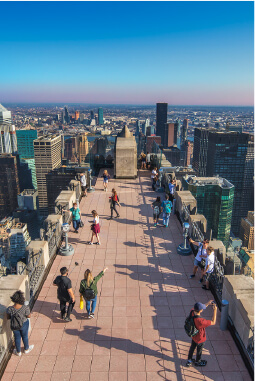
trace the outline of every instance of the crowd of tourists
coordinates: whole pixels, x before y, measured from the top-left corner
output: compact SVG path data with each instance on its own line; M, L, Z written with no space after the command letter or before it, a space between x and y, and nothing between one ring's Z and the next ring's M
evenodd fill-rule
M216 324L217 308L215 301L211 300L205 304L197 301L185 321L184 328L188 336L192 339L187 361L186 366L189 367L193 365L202 367L207 365L207 361L202 359L202 352L206 339L206 335L205 328ZM21 357L21 339L23 342L25 355L34 349L34 345L29 345L28 335L29 327L30 310L25 301L25 297L24 293L20 291L16 291L11 298L13 305L7 308L7 318L11 321L10 325L14 335L15 345L14 354ZM194 279L200 267L201 273L199 281L201 283L206 282L203 286L203 290L209 290L209 284L214 268L215 257L213 248L209 245L209 241L205 239L203 242L197 242L189 238L189 243L197 247L197 253L194 262L193 272L190 276L190 279ZM60 270L60 275L53 281L53 285L57 287L57 297L60 303L60 318L65 322L72 322L71 315L75 305L75 296L73 290L68 268L63 266ZM93 277L91 270L87 269L84 274L84 278L80 282L79 292L80 296L80 308L83 308L83 300L86 304L86 319L93 319L97 303L98 293L97 284L108 268L104 268L97 276ZM152 203L154 227L158 226L161 213L163 220L163 227L168 227L174 200L176 183L173 179L169 184L169 194L165 194L165 198L162 202L160 195ZM89 244L93 245L94 239L97 240L96 244L100 245L100 240L99 235L100 231L99 216L97 212L92 210L93 222L91 226L92 235ZM81 224L81 212L76 203L73 203L73 207L68 210L72 213L73 229L77 233ZM110 219L113 219L113 210L116 214L116 218L120 216L116 208L117 204L120 208L119 198L115 189L113 187L111 196L109 198L111 215ZM211 305L213 309L213 314L211 320L204 319L201 315L205 309ZM106 191L110 177L106 170L104 171L103 178L104 191ZM86 198L86 179L83 178L84 174L81 174L81 183L83 195ZM156 167L151 172L151 178L155 186L155 179L158 175ZM196 349L196 358L193 360L193 355Z

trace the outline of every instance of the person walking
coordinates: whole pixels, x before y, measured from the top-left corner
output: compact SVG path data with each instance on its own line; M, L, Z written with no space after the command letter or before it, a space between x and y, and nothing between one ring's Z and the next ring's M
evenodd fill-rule
M202 270L203 270L205 266L205 261L207 257L207 248L209 244L209 240L205 239L204 239L203 243L194 241L190 237L189 242L196 246L198 246L198 251L194 261L193 275L190 275L190 279L194 278L197 272L199 266ZM203 275L200 279L200 283L204 282L203 281Z
M80 210L77 205L77 203L73 203L73 207L70 209L69 210L72 214L72 219L74 231L76 233L78 233L78 230L80 226L81 220L81 214ZM63 209L64 212L68 212L68 210Z
M214 268L215 258L214 251L213 247L209 246L207 249L207 256L205 265L205 269L202 272L202 278L205 277L205 285L204 285L201 287L205 290L209 290L209 281L213 272Z
M151 160L151 156L149 152L147 152L146 161L146 165L147 169L150 169Z
M80 178L81 187L82 193L82 197L86 197L87 196L86 181L86 177L84 173L81 173Z
M86 270L84 274L84 278L80 283L80 287L79 291L81 296L85 299L86 303L86 308L88 316L86 317L89 319L94 318L94 314L97 302L98 289L97 288L97 283L104 274L106 270L108 270L107 266L103 271L100 272L97 276L93 278L92 272L88 269Z
M158 173L157 172L157 168L155 167L152 171L151 175L152 183L152 188L154 192L156 188L157 177Z
M198 331L198 333L192 337L192 342L189 351L188 360L185 366L190 367L192 364L194 362L195 366L200 366L202 367L207 365L207 360L201 360L203 347L206 341L206 335L205 328L212 325L216 324L217 311L217 307L214 301L210 300L207 304L203 304L199 302L194 304L194 309L190 311L193 318L195 327ZM213 316L211 320L204 319L199 315L211 304L213 308ZM192 357L193 357L194 352L196 348L197 350L195 362Z
M114 210L116 214L116 218L120 217L120 216L117 210L116 209L116 203L119 207L121 206L119 202L119 198L115 189L113 187L112 191L112 195L109 199L110 202L111 216L109 219L112 219L113 217L113 210Z
M15 343L15 348L13 353L18 356L21 356L21 338L24 345L24 353L27 354L33 350L34 345L29 345L28 333L29 329L29 322L28 318L31 317L29 305L25 305L25 296L22 291L18 290L13 294L10 298L14 305L7 308L6 311L7 320L11 320L11 330L13 331Z
M93 224L91 226L92 233L91 240L89 243L91 246L93 243L94 237L96 237L98 241L98 242L95 243L98 245L102 244L100 242L99 233L100 233L99 216L95 210L93 210L92 213L94 219L93 220Z
M160 197L157 197L155 201L152 204L153 214L154 226L156 227L158 224L158 220L160 215L161 201Z
M166 200L163 201L161 205L161 211L163 211L163 225L164 227L168 227L169 221L170 216L172 207L172 203L169 199L169 195L167 193L165 196Z
M53 281L53 285L58 287L57 294L57 298L59 299L60 303L61 319L65 320L67 322L71 322L72 320L70 317L72 311L75 304L75 297L72 288L72 284L70 278L68 278L68 270L66 267L62 267L60 270L61 275L57 276L55 280ZM66 308L66 307L68 303L68 307L66 311Z
M103 182L104 190L106 193L108 185L108 184L110 177L110 175L109 175L107 170L104 170L102 177L103 177Z
M141 169L146 169L146 156L144 152L142 152L141 155Z

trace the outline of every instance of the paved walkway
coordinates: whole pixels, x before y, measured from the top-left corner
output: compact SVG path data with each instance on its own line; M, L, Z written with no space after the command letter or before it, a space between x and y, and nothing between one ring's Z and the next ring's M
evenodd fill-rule
M202 290L197 278L191 281L188 277L192 270L193 257L180 257L175 249L182 240L181 228L175 216L171 216L169 229L152 227L152 210L150 205L157 195L151 191L150 181L143 171L137 180L110 180L109 188L116 187L122 206L120 211L121 219L108 221L110 193L102 192L102 179L97 180L95 192L82 201L81 208L85 225L78 236L70 232L70 240L75 247L75 254L68 258L57 257L53 265L33 310L30 344L35 344L35 349L28 355L24 355L20 358L13 355L1 381L45 381L49 380L60 381L148 381L167 380L171 381L192 380L234 381L251 380L229 332L221 332L218 325L207 329L208 340L205 347L203 358L209 361L206 368L185 368L190 341L183 328L185 318L196 301L207 302L213 295ZM59 319L59 309L56 296L56 288L51 285L62 266L73 267L75 260L80 263L70 275L77 300L72 323L65 323ZM90 267L95 275L101 271L107 265L109 270L99 283L99 299L94 320L86 320L84 311L79 310L79 284L85 270ZM90 237L91 209L96 209L101 217L101 246L86 244ZM205 317L211 318L212 310L210 306L204 313Z

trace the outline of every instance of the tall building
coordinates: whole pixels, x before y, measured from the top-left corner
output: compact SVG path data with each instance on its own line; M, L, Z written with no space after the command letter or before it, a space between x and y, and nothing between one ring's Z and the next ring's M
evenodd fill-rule
M3 153L16 153L17 151L17 140L15 127L12 123L11 112L9 111L4 107L0 104L0 154Z
M37 181L38 188L39 210L41 215L47 217L48 213L47 184L46 183L46 174L55 169L61 166L61 135L52 135L50 136L44 136L40 137L34 141L34 147L35 161Z
M184 145L185 155L185 166L187 166L191 165L192 161L193 153L193 142L192 142L188 140L186 140Z
M75 121L78 121L80 117L80 115L79 111L75 111Z
M177 125L174 123L167 123L167 125L166 127L168 131L168 136L167 147L170 147L174 145L177 145Z
M175 122L175 128L177 132L177 141L176 143L178 148L180 149L181 145L181 123L179 119L177 118Z
M2 154L0 157L0 219L8 216L16 209L18 205L17 201L17 197L20 192L19 180L18 175L18 166L17 157L10 154Z
M156 130L157 136L160 136L161 138L161 144L164 146L162 147L167 147L168 139L168 134L167 123L167 119L168 103L157 103L156 106Z
M253 147L254 143L254 139L253 135L243 133L220 131L213 128L207 129L201 128L195 128L194 135L194 144L193 167L200 176L213 176L218 175L230 181L235 187L235 193L232 220L232 230L235 235L239 234L241 218L246 217L249 210L252 197L253 187L253 176L254 154Z
M64 157L70 161L71 160L77 155L78 148L77 147L77 140L78 140L76 136L72 136L74 137L70 137L65 140L64 141Z
M136 120L136 130L135 135L138 136L140 132L140 130L141 124L139 120Z
M145 122L145 126L146 128L150 126L150 119L148 118L146 118Z
M250 250L254 250L254 213L253 211L249 211L247 217L241 219L240 236L241 239L243 243L243 246L248 248Z
M103 109L104 108L100 107L98 109L98 125L102 125L104 124L103 113Z
M63 114L64 120L67 124L68 123L70 122L70 117L69 113L68 108L66 105L64 108L64 116Z
M27 228L30 236L32 240L38 239L40 236L40 229L41 225L38 212L38 191L33 189L25 189L22 193L18 195L18 209L14 210L13 217L17 219L21 222L27 224Z
M35 139L37 139L38 135L37 130L31 129L20 129L22 130L17 130L16 134L17 136L17 143L19 156L21 160L20 161L21 166L25 166L27 165L29 169L30 172L31 170L31 175L27 175L31 177L32 185L29 184L31 183L26 183L24 178L23 182L25 186L21 185L21 190L24 190L26 188L32 188L37 189L36 171L35 167L34 152L34 147L33 143Z
M86 158L89 152L88 140L86 135L85 134L78 136L78 160L79 164L86 161Z
M94 112L92 109L90 112L90 118L91 120L95 118L94 113Z
M187 139L188 123L189 120L188 119L184 119L182 127L181 138L181 145L185 145L184 144Z
M161 144L161 137L159 136L147 136L146 139L146 152L152 153L153 144L154 142L159 145Z
M11 229L10 244L10 254L11 264L15 266L20 259L25 257L26 249L30 242L31 242L31 238L28 231L27 226L27 224L19 222L19 223L14 223Z
M197 213L202 214L206 217L208 230L212 229L212 237L222 241L226 247L228 245L231 226L232 212L234 196L234 185L225 179L218 177L193 177L187 179L187 185L186 189L188 189L196 199L197 203Z

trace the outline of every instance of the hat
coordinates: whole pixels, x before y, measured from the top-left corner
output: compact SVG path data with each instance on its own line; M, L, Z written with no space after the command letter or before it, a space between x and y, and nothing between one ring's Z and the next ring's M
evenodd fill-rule
M199 302L197 302L196 304L195 302L194 308L196 311L205 310L206 309L206 305Z

